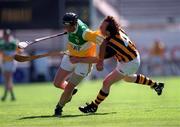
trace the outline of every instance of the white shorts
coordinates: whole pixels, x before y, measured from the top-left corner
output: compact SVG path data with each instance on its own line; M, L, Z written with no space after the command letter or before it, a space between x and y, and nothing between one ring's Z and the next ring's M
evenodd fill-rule
M68 71L72 72L73 71L78 75L83 76L84 77L88 75L88 74L91 70L91 64L83 63L72 64L68 55L64 55L61 62L60 67L65 70Z
M137 56L134 60L127 62L118 62L117 65L116 70L120 73L124 75L128 75L135 74L137 72L140 65L140 59L139 52Z
M15 72L16 70L16 63L13 61L9 62L6 62L2 63L2 71L5 72Z

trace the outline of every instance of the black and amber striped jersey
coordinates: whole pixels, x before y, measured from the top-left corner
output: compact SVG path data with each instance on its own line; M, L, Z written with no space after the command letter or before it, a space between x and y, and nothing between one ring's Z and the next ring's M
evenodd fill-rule
M136 52L138 52L135 45L123 31L119 31L119 33L114 36L112 36L105 39L108 41L107 46L108 47L112 50L116 52L115 57L118 61L122 61L127 62L131 61L136 58L138 53ZM111 52L107 51L106 52L105 56L109 54L109 56L112 56L112 52L113 54L115 53L111 51Z
M105 53L104 58L107 59L113 57L115 57L116 53L117 55L116 51L114 51L111 47L107 45L105 51Z

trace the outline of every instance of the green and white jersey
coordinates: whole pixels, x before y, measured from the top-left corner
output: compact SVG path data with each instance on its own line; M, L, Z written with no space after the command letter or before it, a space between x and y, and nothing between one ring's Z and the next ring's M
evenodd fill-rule
M0 40L0 50L3 54L5 60L6 60L6 56L13 56L15 54L17 46L16 45L16 40L13 40L9 42L5 42L5 40Z
M91 42L87 42L89 41L84 39L84 35L89 29L86 24L82 22L82 21L78 19L77 26L76 30L74 32L68 33L68 41L67 48L68 50L70 55L75 56L83 57L88 56L94 56L94 55L96 51L91 49L94 47L96 47L94 46L96 45Z
M103 38L99 31L93 31L88 28L87 25L80 20L78 19L77 27L75 31L70 33L68 33L68 41L69 41L67 45L67 49L68 49L70 55L73 56L83 57L94 56L96 55L96 46L97 44L101 44L103 40Z
M76 30L74 32L68 33L68 38L69 42L75 45L80 45L78 46L82 45L88 41L84 40L83 35L83 34L87 29L88 31L88 26L80 20L78 18L77 26Z

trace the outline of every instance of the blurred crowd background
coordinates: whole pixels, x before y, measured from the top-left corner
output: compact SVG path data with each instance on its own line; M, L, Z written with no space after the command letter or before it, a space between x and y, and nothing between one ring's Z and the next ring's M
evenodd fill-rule
M94 30L98 29L101 20L107 15L112 15L117 19L123 28L129 35L130 37L135 43L140 52L141 58L141 67L138 71L148 76L175 76L180 75L180 0L0 0L0 39L3 35L3 30L7 29L11 29L11 38L20 41L30 41L40 37L51 35L63 31L62 21L61 19L65 12L73 12L78 14L79 18L89 25ZM16 62L17 66L16 72L14 74L14 81L19 83L43 81L52 81L56 71L59 66L61 59L60 57L49 57L23 63ZM24 55L40 54L51 51L64 51L66 46L67 38L66 36L62 36L34 44L26 49ZM112 58L106 61L107 68L101 72L97 72L95 68L88 77L88 79L98 79L103 77L115 66ZM3 79L2 73L0 73L0 83L2 83ZM0 64L2 63L2 58Z

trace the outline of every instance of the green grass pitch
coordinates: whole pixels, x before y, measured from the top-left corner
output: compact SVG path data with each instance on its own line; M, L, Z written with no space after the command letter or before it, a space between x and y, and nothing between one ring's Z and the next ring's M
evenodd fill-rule
M0 102L0 127L180 127L180 77L165 77L163 78L152 78L156 80L165 82L165 88L162 96L157 96L155 92L149 88L145 86L127 83L123 82L119 82L113 85L111 92L107 99L100 105L98 110L96 114L91 115L87 115L82 113L78 110L78 106L82 105L86 102L90 102L96 98L98 92L102 85L102 81L86 81L82 82L78 88L79 90L70 103L68 103L64 109L62 118L52 117L53 111L57 102L62 91L57 89L50 83L24 84L15 86L15 90L17 101L11 102L9 99L4 102ZM2 96L3 89L2 84L0 87L0 93Z

